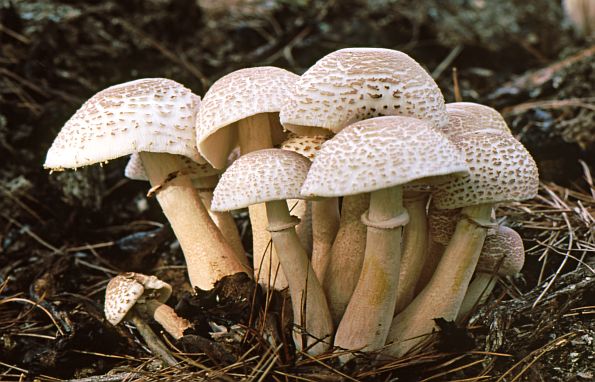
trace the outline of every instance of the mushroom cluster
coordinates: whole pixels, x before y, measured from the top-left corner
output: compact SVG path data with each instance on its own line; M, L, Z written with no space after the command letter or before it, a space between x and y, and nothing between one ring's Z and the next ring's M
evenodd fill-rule
M539 179L535 163L524 147L513 137L500 114L487 106L462 102L446 104L438 86L420 64L400 51L372 48L351 48L335 51L319 60L301 76L273 67L248 68L233 72L216 81L202 99L175 81L157 78L134 81L106 88L87 101L63 127L47 155L45 167L54 170L74 168L132 154L126 173L130 178L150 180L151 189L173 229L185 256L191 286L209 290L222 277L242 271L250 275L265 289L290 289L294 319L293 338L297 349L315 356L331 349L345 350L339 359L345 363L359 351L397 357L417 350L437 328L433 319L459 320L488 297L497 275L514 274L522 265L522 242L513 230L495 225L492 211L495 204L535 197ZM253 235L252 260L250 264L229 211L248 207ZM162 306L170 293L156 299ZM122 294L142 295L142 291L126 291ZM106 309L117 303L106 301Z

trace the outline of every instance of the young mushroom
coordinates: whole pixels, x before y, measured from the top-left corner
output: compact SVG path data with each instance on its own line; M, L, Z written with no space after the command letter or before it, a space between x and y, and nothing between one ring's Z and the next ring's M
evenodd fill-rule
M402 204L402 185L421 179L465 172L467 168L463 157L443 135L435 130L430 122L408 117L389 116L370 119L358 122L345 128L330 140L325 143L313 162L307 178L302 188L302 195L309 197L319 196L330 197L370 192L370 208L360 217L367 228L367 236L364 259L361 273L354 291L336 332L334 345L344 349L373 351L383 347L393 317L400 263L402 227L407 224L409 217ZM347 360L351 356L343 356L342 360Z
M184 331L192 327L188 321L180 317L165 303L170 297L172 290L170 285L153 276L130 272L120 274L110 280L106 288L104 310L106 318L113 326L124 320L129 320L133 322L151 350L168 364L173 366L177 363L175 359L147 324L141 316L145 315L150 316L162 326L174 339L179 339L184 335Z
M152 318L157 322L175 339L180 339L186 330L192 327L189 321L178 316L172 308L165 304L171 295L172 290L171 286L155 277L137 273L130 272L120 274L110 280L106 288L104 310L106 318L112 325L116 325L122 321L135 310Z
M212 209L219 211L233 210L246 207L253 204L265 203L269 230L283 270L287 278L292 303L295 326L300 329L293 332L295 343L298 349L314 355L326 351L330 346L333 327L325 296L311 265L307 255L301 244L294 228L300 220L290 215L286 200L301 198L300 190L310 167L310 161L301 155L290 151L278 149L267 149L252 152L241 157L232 164L222 176L214 194Z
M502 277L515 275L522 269L524 262L524 248L521 236L513 229L504 226L500 226L493 232L488 232L477 264L474 277L467 290L457 317L457 321L461 321L467 318L470 312L476 307L485 303L492 291L496 283L498 277Z
M241 156L262 149L270 148L283 140L284 133L277 117L283 101L299 76L280 68L266 66L237 70L222 77L214 83L205 95L197 118L196 133L197 146L203 157L216 168L222 169L227 166L227 157L234 148L239 147ZM264 205L251 205L249 209L253 238L253 258L254 274L260 284L268 288L274 278L274 288L283 290L287 285L283 272L278 272L279 263L275 251L269 250L271 237L266 230L266 214Z
M54 170L79 167L101 162L138 152L157 199L179 241L186 260L191 285L204 289L211 289L216 281L227 275L247 271L240 259L210 218L193 186L189 175L184 173L185 165L177 155L183 155L200 163L201 159L195 147L195 118L201 99L179 83L166 79L155 78L132 81L110 87L93 96L67 121L48 151L44 167Z

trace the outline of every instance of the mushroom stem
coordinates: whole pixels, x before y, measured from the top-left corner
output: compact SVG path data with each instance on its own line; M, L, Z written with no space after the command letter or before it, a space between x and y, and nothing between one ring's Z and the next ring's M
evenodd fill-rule
M498 275L494 273L476 272L474 277L467 290L462 303L456 321L460 322L466 318L472 310L486 302L497 282Z
M306 252L302 247L295 230L296 219L290 215L286 201L270 201L266 203L269 226L274 246L280 255L280 261L288 282L294 317L294 324L302 330L294 330L294 340L298 349L306 351L313 355L319 354L327 350L330 346L330 339L333 333L333 325L325 296L321 286L312 268Z
M427 243L427 230L426 207L428 199L428 194L420 192L406 192L403 202L405 208L409 214L410 218L409 222L404 228L402 253L395 311L395 314L403 310L413 299L415 295L415 288L425 263Z
M339 228L328 256L328 265L321 282L326 294L334 324L338 325L349 302L359 278L364 257L366 241L366 227L361 221L361 215L368 209L371 196L367 193L343 197Z
M313 239L312 266L319 280L323 280L330 261L329 253L339 229L339 224L340 218L338 204L338 198L329 198L318 201L312 201L312 231Z
M386 340L394 312L401 254L401 242L402 226L406 224L408 219L407 212L403 207L402 200L402 186L397 186L371 192L369 212L361 217L367 226L365 255L362 269L358 282L337 330L334 345L344 349L355 350L373 351L382 347ZM345 362L353 356L347 355L340 359Z
M287 282L285 276L282 271L279 271L279 260L276 252L274 248L270 248L271 236L266 229L268 225L266 217L266 208L264 204L249 205L249 212L253 237L253 260L254 274L260 284L267 288L272 287L279 290L283 289L287 287ZM261 113L239 120L238 123L238 139L241 156L254 151L273 147L270 124L269 114L265 113Z
M174 366L178 363L171 353L151 328L141 317L138 313L133 310L129 312L128 318L135 326L150 350L169 366Z
M143 310L147 315L151 317L163 327L171 336L177 340L183 337L184 331L192 327L189 321L177 315L173 308L156 300L152 299L147 301L143 304L140 305L136 308Z
M436 327L434 318L443 318L448 321L452 321L456 318L479 257L487 232L487 227L491 214L492 204L484 204L463 208L459 222L434 274L426 286L405 309L394 318L390 330L387 342L393 342L387 349L386 354L391 356L400 357L427 339Z
M184 164L176 157L170 154L141 152L140 156L147 175L153 187L159 187L156 193L157 199L175 234L178 239L186 260L190 282L192 286L207 290L211 289L216 281L225 276L248 270L242 265L236 253L228 243L210 217L193 186L189 176L181 173L171 179L171 175L184 168Z

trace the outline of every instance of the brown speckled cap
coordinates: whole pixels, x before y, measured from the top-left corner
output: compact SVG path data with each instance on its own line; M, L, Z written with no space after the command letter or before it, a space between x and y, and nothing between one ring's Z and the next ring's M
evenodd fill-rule
M44 167L56 170L79 167L105 161L140 151L161 152L184 155L196 161L202 161L195 146L195 117L200 104L200 98L182 85L174 81L161 78L147 78L133 81L109 87L90 98L65 124L48 151Z
M225 211L239 209L254 204L270 201L292 199L301 199L300 190L310 167L310 161L303 156L294 152L280 149L265 149L246 154L235 161L222 176L214 192L211 209L215 211Z
M202 178L220 174L223 170L215 169L208 163L198 163L185 156L179 156L180 160L184 163L184 167L183 171L187 172L191 178ZM133 153L130 158L125 168L124 173L127 178L135 180L148 181L148 178L144 169L142 162L138 153Z
M171 286L155 277L137 273L129 272L120 274L110 280L106 288L104 312L107 320L112 324L116 325L123 320L128 313L141 297L145 296L163 303L168 300L172 292Z
M446 103L446 108L449 120L448 126L440 130L448 136L457 135L467 132L485 130L503 131L510 134L510 130L502 116L493 108L480 104L468 102Z
M299 76L286 70L274 67L257 67L238 70L228 74L215 82L205 95L197 118L196 137L198 148L203 157L216 168L224 168L229 154L238 144L234 123L242 119L261 113L278 113L285 98ZM277 121L277 130L283 129Z
M316 156L322 147L322 144L328 140L328 137L322 136L300 136L293 133L289 133L287 138L281 145L281 149L295 152L313 161Z
M487 203L494 203L512 201L518 201L533 198L537 193L539 181L537 167L533 159L521 143L509 134L504 132L490 130L464 133L449 138L465 155L469 169L469 174L437 186L433 195L433 202L438 209L452 209Z
M491 273L496 272L501 276L507 276L516 274L521 270L524 264L524 248L521 236L513 229L500 225L497 229L489 231L484 242L479 260L477 264L476 271L486 273Z
M463 155L440 133L434 129L432 123L414 118L398 116L390 116L364 120L349 126L325 143L313 162L307 178L302 188L302 195L308 197L315 196L332 197L358 194L404 184L419 179L455 173L463 173L468 170Z
M335 134L348 125L360 120L379 116L398 115L409 116L431 121L438 127L443 127L448 123L443 96L431 76L413 59L404 53L395 50L375 48L350 48L339 50L329 54L321 59L300 77L281 110L280 117L284 127L301 135L312 135L312 130L322 134L326 128Z

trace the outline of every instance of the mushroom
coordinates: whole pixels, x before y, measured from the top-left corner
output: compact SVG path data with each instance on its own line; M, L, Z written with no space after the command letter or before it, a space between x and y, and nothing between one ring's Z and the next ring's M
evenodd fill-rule
M179 241L186 260L191 285L204 289L211 289L216 281L227 275L247 271L239 258L210 218L193 187L189 175L184 173L185 164L175 154L182 155L201 163L201 158L195 147L195 117L201 99L180 84L168 79L150 78L128 82L110 87L94 95L67 121L48 151L44 167L54 170L79 167L112 159L137 152L159 202Z
M471 102L457 102L445 104L448 117L448 125L440 130L449 136L453 136L472 131L490 131L510 133L510 130L500 113L491 107ZM429 211L429 234L425 262L417 282L416 291L423 289L433 274L445 248L454 232L460 209L446 210L437 210L431 203Z
M195 188L209 215L238 256L244 265L248 266L248 262L234 218L228 212L213 212L210 208L213 191L218 181L219 175L222 171L213 168L210 164L206 163L201 164L193 161L188 158L183 156L178 157L186 165L182 172L187 173L190 177ZM148 181L145 171L138 153L133 153L130 158L125 168L124 174L128 178L135 180Z
M172 308L165 304L172 292L171 286L155 277L131 272L120 274L110 280L106 288L104 310L106 318L113 326L124 320L129 320L133 322L145 340L150 349L170 365L178 363L167 349L141 317L143 315L148 315L156 321L175 339L180 339L183 335L185 330L189 329L193 326L186 320L178 316Z
M312 266L316 275L323 285L323 277L325 276L329 261L329 253L339 228L339 209L338 198L324 198L324 199L311 201L312 217L312 234L313 238L312 259ZM295 152L307 158L311 161L315 158L322 145L327 139L322 136L300 136L290 133L288 139L281 144L282 149Z
M215 82L205 95L198 115L196 129L198 149L204 158L216 168L225 168L227 164L227 157L232 149L239 145L241 156L254 151L272 147L283 140L284 135L278 119L278 113L289 90L299 77L291 72L275 67L256 67L238 70L226 75ZM274 289L283 289L288 285L282 272L277 275L279 265L277 257L273 250L269 250L271 237L266 230L266 214L264 205L253 205L249 209L253 238L253 257L254 273L260 284L268 288L271 277L275 279Z
M367 228L367 236L363 266L355 289L338 327L335 337L335 346L350 350L372 351L383 347L391 323L396 302L396 294L400 263L402 226L407 224L409 217L402 204L402 189L404 184L429 177L465 172L467 168L463 157L443 135L435 130L430 122L414 118L398 116L389 116L370 119L358 122L345 128L330 140L325 143L315 159L302 188L302 195L309 197L332 197L370 192L370 209L360 217ZM343 361L348 360L351 355L340 357Z
M329 53L304 73L290 90L289 95L280 112L281 122L285 128L300 135L332 135L353 122L377 116L400 115L414 117L432 122L437 127L447 126L447 118L443 97L437 85L426 71L414 60L404 53L395 50L374 48L348 48ZM367 193L344 196L341 211L340 226L329 255L329 263L322 279L334 321L338 324L358 280L364 253L366 228L360 221L361 214L367 209L370 197ZM425 219L425 216L409 215L413 221Z
M457 317L457 321L461 321L465 319L474 308L485 303L496 283L498 276L502 277L515 275L522 269L524 262L524 248L521 236L513 229L504 226L500 226L493 232L488 232L477 264L474 277L467 290Z
M292 302L295 326L303 330L295 330L293 334L297 348L312 354L318 354L327 350L330 345L333 327L325 296L305 251L302 247L294 228L300 219L290 215L286 200L290 198L301 198L300 189L310 167L310 161L301 155L290 151L278 149L265 149L246 154L234 162L222 176L214 194L212 209L220 211L232 210L259 203L265 203L271 237L287 279Z
M400 357L427 339L436 327L434 319L440 317L451 322L456 318L477 262L488 228L493 226L491 215L493 203L524 200L535 196L538 188L538 175L535 163L522 144L508 133L502 131L491 130L487 131L472 131L448 137L464 153L470 170L468 175L437 186L433 196L436 208L443 209L451 209L462 208L461 215L453 235L443 254L436 270L426 286L405 309L394 318L388 339L392 344L385 350L388 355Z

